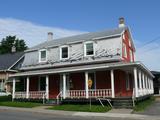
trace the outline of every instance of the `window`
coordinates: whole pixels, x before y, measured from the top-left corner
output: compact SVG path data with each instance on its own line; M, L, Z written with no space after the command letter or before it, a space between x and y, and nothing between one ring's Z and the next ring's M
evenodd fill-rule
M94 54L94 46L93 42L88 42L86 43L85 44L85 56L93 56Z
M69 58L69 53L68 46L61 47L61 51L60 49L61 55L61 59L65 59Z
M126 57L127 57L127 50L126 45L127 44L123 43L123 56Z
M45 91L46 85L46 77L40 77L39 82L39 90L41 91Z
M47 58L47 52L44 48L43 50L40 50L39 53L39 62L46 62Z
M126 90L130 90L130 78L129 73L126 73Z

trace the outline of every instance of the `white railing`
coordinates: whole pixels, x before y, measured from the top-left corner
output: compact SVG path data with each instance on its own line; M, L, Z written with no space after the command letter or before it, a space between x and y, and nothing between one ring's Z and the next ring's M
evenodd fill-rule
M43 99L45 95L45 91L30 91L29 94L29 98L34 99ZM15 92L15 98L18 99L23 99L27 98L27 96L26 92Z
M89 97L94 98L98 98L102 97L103 98L107 97L111 97L111 89L91 89L88 91ZM68 91L68 96L66 97L75 98L86 98L86 91L84 90L68 90L67 93Z
M29 94L29 98L34 99L43 99L45 95L45 91L30 91Z
M67 91L68 93L67 97L74 98L85 98L86 94L86 91L84 90L69 90Z
M57 104L59 104L61 99L62 102L62 91L56 96L57 102Z
M101 97L111 97L111 89L93 89L89 90L89 97L96 97L94 98Z
M19 98L23 99L26 98L26 92L15 92L15 98L19 99Z

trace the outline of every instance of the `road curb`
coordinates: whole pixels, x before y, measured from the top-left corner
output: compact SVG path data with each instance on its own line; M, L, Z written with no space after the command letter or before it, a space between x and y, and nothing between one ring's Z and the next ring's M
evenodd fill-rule
M83 117L104 117L108 118L106 117L111 118L127 118L136 119L151 120L160 120L160 118L157 116L140 115L138 114L129 114L113 113L98 113L82 112L74 112L68 111L52 110L39 109L29 108L25 108L9 107L2 107L1 105L0 110L20 111L26 112L37 113L41 114L56 115L70 116L79 117L77 116Z

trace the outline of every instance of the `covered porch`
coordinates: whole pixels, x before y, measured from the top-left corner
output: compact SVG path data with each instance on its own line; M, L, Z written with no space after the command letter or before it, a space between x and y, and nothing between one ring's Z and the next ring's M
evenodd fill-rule
M124 64L106 64L94 66L89 66L85 65L85 67L71 67L67 69L58 68L54 69L34 71L30 72L26 72L18 73L14 75L10 76L13 80L13 91L12 95L13 99L57 99L61 98L66 99L66 98L75 99L86 98L84 99L93 98L106 98L129 97L135 97L135 98L151 94L153 94L153 83L152 76L142 65ZM17 84L16 82L18 78L23 87L20 91L16 89ZM92 82L91 88L89 88L88 81L91 80Z

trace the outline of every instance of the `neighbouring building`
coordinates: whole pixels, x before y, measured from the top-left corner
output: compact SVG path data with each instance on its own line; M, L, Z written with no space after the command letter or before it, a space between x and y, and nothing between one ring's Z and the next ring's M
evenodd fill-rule
M135 99L147 96L153 94L153 76L151 72L140 62L135 61L135 48L130 30L124 23L124 18L119 18L119 27L113 29L96 32L87 33L79 35L57 39L54 39L53 33L49 32L48 35L48 39L44 42L25 51L25 57L19 72L10 76L13 80L13 99L41 99L45 96L46 99L58 99L62 97L63 101L68 100L76 100L92 98L109 98L113 100L117 98L135 98ZM24 88L16 92L16 80L19 80Z
M12 92L11 91L12 81L10 81L8 80L9 76L9 75L14 74L18 72L17 70L20 68L24 58L24 52L12 52L14 53L9 53L0 55L0 91Z
M155 77L153 80L154 86L154 94L160 94L160 72L156 71L151 71L152 73Z

